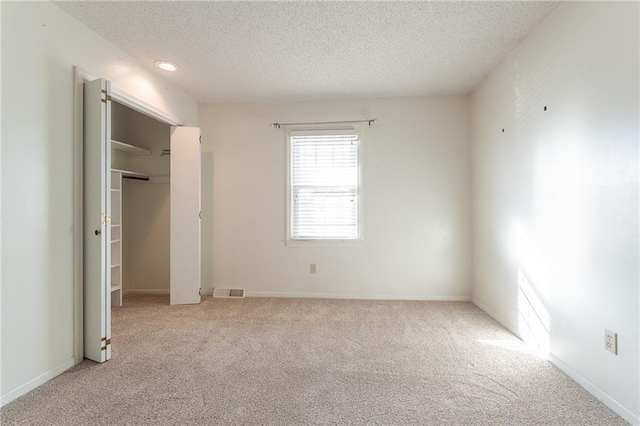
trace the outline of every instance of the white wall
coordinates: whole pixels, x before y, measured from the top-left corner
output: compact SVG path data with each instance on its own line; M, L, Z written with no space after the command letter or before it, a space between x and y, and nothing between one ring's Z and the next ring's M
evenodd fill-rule
M244 287L253 295L327 295L335 297L447 299L470 298L470 225L468 97L451 97L350 100L265 104L200 105L199 121L202 128L203 150L203 251L211 256L204 261L203 287ZM269 127L270 122L307 122L372 118L380 119L371 129L365 129L363 146L364 246L344 248L288 248L284 246L285 224L285 132ZM309 271L309 263L317 263L318 273L312 276Z
M197 124L197 105L193 99L143 69L122 52L50 3L44 2L1 2L2 105L2 242L2 318L1 391L3 404L73 363L73 137L73 66L77 65L95 75L112 80L117 87L164 111L184 119L189 124Z
M474 91L471 104L474 255L474 300L522 336L529 334L523 317L536 311L548 324L551 359L629 420L638 422L639 382L639 252L638 205L639 77L638 2L578 2L563 5ZM604 351L604 328L616 331L619 337L619 356ZM545 332L532 330L544 345ZM535 316L527 318L528 324L541 325Z
M165 179L158 182L152 177L149 182L131 181L124 191L129 191L130 203L127 221L129 227L124 230L125 236L130 243L126 245L128 265L124 267L129 270L128 280L124 290L169 294L170 286L170 196L169 181Z

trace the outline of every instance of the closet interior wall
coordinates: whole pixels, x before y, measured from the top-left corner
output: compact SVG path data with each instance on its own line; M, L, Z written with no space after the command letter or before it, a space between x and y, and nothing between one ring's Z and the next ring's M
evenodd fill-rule
M170 126L160 122L120 104L112 102L112 139L151 151L150 155L132 155L112 148L112 168L132 171L149 175L149 180L122 179L122 245L123 249L122 266L123 294L134 293L169 294L170 266L170 155L163 155L163 150L170 150Z

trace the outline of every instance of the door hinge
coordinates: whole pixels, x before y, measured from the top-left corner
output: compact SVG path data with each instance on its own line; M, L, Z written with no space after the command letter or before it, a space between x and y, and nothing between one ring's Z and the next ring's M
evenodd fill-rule
M103 347L102 345L101 350L106 350L108 345L112 344L111 343L111 339L107 339L106 337L103 337L101 340Z
M112 101L112 99L111 95L108 94L106 90L104 90L104 89L100 91L104 94L105 94L105 98L101 99L102 102L107 103L108 101Z
M200 145L202 142L202 137L200 134L199 139Z

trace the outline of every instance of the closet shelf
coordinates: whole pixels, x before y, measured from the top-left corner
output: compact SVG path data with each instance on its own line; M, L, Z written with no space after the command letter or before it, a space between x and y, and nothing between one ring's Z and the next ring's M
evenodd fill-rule
M124 178L132 178L142 180L149 180L149 175L141 173L125 170L112 168L111 171L114 172L121 173Z
M132 145L114 140L111 140L111 147L116 150L121 151L133 156L148 156L152 155L152 151Z
M111 234L111 243L109 247L111 255L111 270L111 306L122 306L123 260L122 261L123 245L123 234L121 226L122 214L122 186L123 172L112 173L112 182L113 186L120 190L111 192L111 199L112 203L111 210L112 219L116 218L115 223L112 223L114 233Z

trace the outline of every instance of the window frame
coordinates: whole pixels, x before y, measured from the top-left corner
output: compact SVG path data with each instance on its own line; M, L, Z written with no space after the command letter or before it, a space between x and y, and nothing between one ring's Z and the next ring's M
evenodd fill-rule
M285 238L284 242L286 247L355 247L362 246L364 242L363 199L363 126L359 125L353 125L345 126L316 125L312 126L288 126L285 133L286 145L285 143L286 159L285 163L286 175L285 202ZM357 197L358 201L357 212L357 223L358 235L356 239L292 239L292 182L291 182L293 163L291 137L296 134L323 134L338 133L342 131L356 132L358 136L357 160L358 176Z

